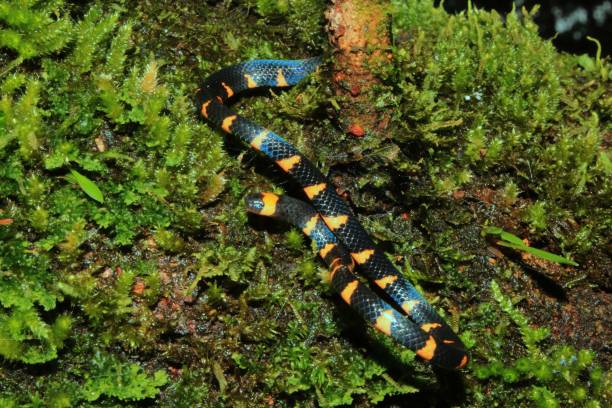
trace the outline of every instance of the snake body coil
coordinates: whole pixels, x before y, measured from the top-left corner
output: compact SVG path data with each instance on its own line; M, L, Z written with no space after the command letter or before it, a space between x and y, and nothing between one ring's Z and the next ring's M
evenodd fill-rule
M206 79L198 94L198 102L201 113L208 121L240 139L273 160L285 172L301 185L312 206L287 197L266 193L247 197L248 210L262 215L281 218L301 228L317 245L319 253L331 269L331 284L344 300L378 330L392 337L424 359L445 368L462 368L468 363L468 355L462 342L425 299L395 268L383 253L376 247L347 204L335 191L334 187L318 169L293 146L277 134L250 121L229 109L225 104L230 98L245 90L263 87L286 87L295 85L317 68L321 61L319 57L300 60L254 60L230 66L214 73ZM378 297L352 273L355 265L376 285L391 297L397 309Z

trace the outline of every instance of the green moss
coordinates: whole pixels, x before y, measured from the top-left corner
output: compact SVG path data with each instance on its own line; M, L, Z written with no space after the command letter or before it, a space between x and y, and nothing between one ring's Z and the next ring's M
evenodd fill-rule
M247 1L197 3L113 1L88 4L0 1L0 306L0 406L8 406L321 406L390 404L487 406L503 401L516 406L604 406L611 379L602 354L559 342L517 307L524 294L511 297L498 287L520 286L525 275L507 259L491 258L480 226L495 224L590 267L585 282L574 286L586 291L607 263L603 251L611 221L607 209L612 158L604 143L612 104L608 90L611 70L607 59L561 55L539 36L528 12L517 11L506 18L476 9L451 17L428 1L394 1L392 63L376 68L384 83L372 91L372 107L390 115L385 137L352 138L336 130L334 102L326 69L291 90L240 99L235 106L241 113L287 137L345 191L364 225L399 268L418 286L472 350L472 369L456 377L436 374L407 350L361 323L320 278L325 269L299 233L246 215L241 199L248 192L287 189L284 175L273 176L270 164L199 120L192 98L203 77L224 66L249 58L299 58L323 53L325 2L319 0ZM71 178L75 170L92 184ZM552 277L574 273L569 266ZM488 291L492 278L501 283Z
M41 125L40 121L41 111L37 106L39 100L40 82L32 78L27 80L25 84L25 90L21 96L17 98L11 98L11 93L4 94L0 102L3 122L2 133L0 137L0 151L14 140L19 144L19 153L26 158L32 155L39 147L39 134ZM13 88L14 84L9 84L7 88Z
M28 385L33 391L18 397L0 397L3 406L36 407L41 406L59 408L63 408L81 405L110 406L133 406L132 402L154 397L159 393L159 388L168 382L167 374L162 370L149 374L138 364L124 361L104 353L96 352L91 359L87 361L87 365L79 366L75 360L64 361L63 371L52 370L53 376L45 376ZM111 401L122 401L116 405Z
M210 398L210 385L202 381L205 378L209 377L210 373L208 369L196 369L182 368L180 371L180 378L172 380L172 386L167 388L162 397L159 405L165 407L180 406L197 406Z
M386 370L377 364L364 359L360 356L337 349L338 354L333 356L315 352L299 344L291 344L291 337L288 342L281 345L270 357L273 364L269 381L272 388L289 394L304 393L315 393L319 404L326 407L352 404L357 395L367 393L367 399L374 403L382 401L385 396L396 394L409 394L418 390L407 384L402 384L394 381L384 374Z
M46 2L29 2L3 1L0 5L0 19L4 26L0 31L0 47L12 49L19 55L19 61L51 53L62 49L72 38L72 21L63 11L65 1L61 0L55 0Z
M538 407L559 406L569 405L584 402L587 392L591 401L598 404L605 401L606 395L601 392L602 381L610 381L600 377L595 380L587 381L586 379L601 372L599 366L594 363L594 353L589 350L578 350L568 345L556 345L545 351L541 350L538 344L548 337L550 331L546 328L535 328L531 327L527 318L514 307L511 299L501 293L501 289L494 280L491 285L492 295L502 309L519 329L526 351L526 356L514 360L506 357L494 358L488 365L479 365L474 368L474 373L478 379L498 378L505 383L511 384L519 381L532 385L515 398L519 399L530 398Z
M111 356L100 354L92 358L92 376L86 379L82 393L85 400L90 402L98 400L103 395L110 397L115 397L120 400L139 400L153 397L159 393L159 388L167 383L168 379L166 373L161 370L155 372L152 377L149 377L138 364L124 364Z
M168 251L173 252L177 252L183 248L185 244L183 240L178 236L170 231L163 229L159 229L155 234L155 239L158 245L162 248Z
M298 230L292 229L286 233L285 237L287 244L289 248L295 251L299 251L303 248L304 244L304 236L302 232Z
M58 351L63 345L70 332L71 321L69 316L61 315L44 319L39 310L50 311L56 308L58 300L62 300L62 294L52 286L53 280L49 271L49 258L44 254L34 254L28 249L31 245L13 225L0 229L0 285L0 333L0 356L10 360L17 360L30 364L42 363L55 359Z
M264 17L274 20L282 19L282 22L287 25L287 35L290 37L297 37L298 40L307 46L312 47L316 47L320 45L324 39L321 29L324 22L322 13L313 11L323 9L325 3L320 0L252 0L256 7L257 12Z
M601 148L605 130L600 118L609 117L609 100L597 96L606 94L607 79L602 79L596 69L580 70L576 61L586 61L588 57L577 58L558 54L549 42L540 38L531 17L535 11L515 10L503 21L499 15L472 8L467 14L448 16L440 9L432 9L425 0L410 3L395 2L394 23L397 42L394 49L395 65L384 66L382 72L395 92L385 92L382 107L392 108L395 124L400 130L392 137L400 146L407 145L427 153L414 158L414 166L427 172L433 193L445 195L485 179L494 180L503 175L513 187L512 197L519 191L536 195L536 202L525 211L524 220L538 236L545 236L554 224L575 221L591 226L589 239L598 243L609 220L601 211L610 188L604 182L609 173L601 168ZM556 235L564 246L581 252L571 232ZM584 80L593 80L593 88L586 91L577 84ZM607 63L599 59L597 63L607 72Z
M256 4L258 12L265 16L267 15L280 14L287 14L289 7L289 1L285 0L257 0Z
M185 108L191 104L177 87L170 91L158 82L156 61L143 59L129 74L125 70L126 57L133 45L131 23L119 24L120 13L97 6L91 8L76 22L62 13L63 3L58 1L33 11L9 2L0 3L0 19L5 23L1 35L3 47L14 30L20 29L19 42L7 44L18 53L18 58L2 73L1 128L0 147L2 198L0 204L16 222L1 228L0 263L0 353L4 358L35 364L54 360L72 332L75 318L55 309L69 297L89 320L90 330L96 331L102 345L118 340L131 347L154 341L151 308L159 299L160 277L156 268L139 268L123 255L112 255L112 249L143 238L147 229L157 229L165 248L173 252L181 248L165 229L172 220L189 219L194 226L199 220L194 205L186 205L186 197L197 197L199 188L214 180L223 164L220 138L211 131L208 138L194 140L191 136L206 127L195 123ZM133 366L125 366L125 375L134 379L133 386L126 383L107 386L98 379L88 387L91 402L101 395L128 400L152 397L166 381L159 374L150 382ZM114 138L125 134L127 127L140 132L148 144L128 143L117 149ZM80 400L61 392L52 392L44 406L70 406ZM21 61L38 56L39 69L31 72L20 67ZM157 165L159 156L174 151L174 158L166 165L174 167L172 171ZM135 288L141 281L144 286L139 304L134 304ZM152 146L160 149L144 159L133 160ZM121 366L111 355L108 370L119 370ZM95 253L106 260L100 263L85 261ZM105 199L98 204L87 200L83 193ZM115 264L125 264L127 269L116 268L115 280L112 272ZM76 164L83 172L66 174ZM62 55L55 57L44 57L63 48ZM10 3L11 14L3 14ZM102 265L105 273L97 275ZM191 149L200 153L186 154Z

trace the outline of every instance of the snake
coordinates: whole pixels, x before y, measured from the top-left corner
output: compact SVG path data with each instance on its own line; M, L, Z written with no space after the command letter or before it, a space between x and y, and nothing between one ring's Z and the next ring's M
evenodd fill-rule
M366 322L435 366L450 369L462 369L469 362L469 355L462 341L425 298L396 268L383 252L374 243L347 202L337 192L333 185L312 162L295 147L278 134L238 114L228 106L235 96L246 91L264 88L286 88L296 85L322 65L322 56L297 60L252 60L225 67L209 75L203 82L196 95L196 104L203 118L214 126L239 139L274 162L301 187L310 204L287 196L270 193L251 194L245 198L248 211L264 216L279 218L297 226L315 243L318 253L330 269L328 280L336 293ZM354 273L356 268L369 281L372 288ZM385 297L377 295L374 288Z

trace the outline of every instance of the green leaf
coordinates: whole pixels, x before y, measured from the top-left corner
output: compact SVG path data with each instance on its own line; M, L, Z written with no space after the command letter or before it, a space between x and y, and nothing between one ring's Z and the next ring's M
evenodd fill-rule
M483 229L483 233L485 234L494 235L500 235L503 231L501 228L493 226L488 226Z
M219 364L218 362L214 362L213 365L213 373L218 382L220 391L223 394L227 386L227 381L224 374L223 370Z
M94 182L85 176L76 171L71 169L71 174L77 183L86 194L98 202L103 203L104 199L102 192Z
M497 241L497 244L503 246L529 253L537 257L561 264L566 264L574 266L579 266L576 262L570 259L551 253L547 251L531 247L525 244L520 238L515 235L505 231L498 227L490 226L483 229L484 234L497 235L504 241Z
M517 245L525 245L521 239L515 235L505 231L499 227L491 226L487 227L483 230L485 234L493 235L497 235L505 241L513 243Z
M508 247L532 254L537 257L561 264L566 264L574 266L578 266L578 263L570 259L551 253L547 251L527 246L523 243L520 245L510 242L498 241L497 244L503 246Z
M500 237L505 241L521 246L527 246L520 238L515 235L505 231L502 231Z

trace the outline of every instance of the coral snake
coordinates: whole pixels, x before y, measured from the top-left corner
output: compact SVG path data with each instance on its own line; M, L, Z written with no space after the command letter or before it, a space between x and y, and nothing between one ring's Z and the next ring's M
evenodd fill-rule
M293 146L277 134L233 112L225 104L229 99L245 90L263 87L288 87L296 84L321 65L321 57L299 60L252 60L221 69L208 77L198 92L197 101L201 113L208 121L240 139L272 160L301 186L313 205L288 197L267 193L252 194L246 198L248 211L262 215L283 219L297 226L315 242L320 255L329 266L331 286L365 321L410 349L423 359L445 368L462 368L467 364L469 357L462 342L425 299L396 269L381 250L376 247L348 205L336 192L333 186L321 172ZM390 305L356 277L353 272L355 265L371 281L389 296L395 306Z

